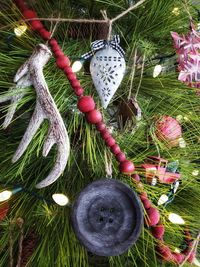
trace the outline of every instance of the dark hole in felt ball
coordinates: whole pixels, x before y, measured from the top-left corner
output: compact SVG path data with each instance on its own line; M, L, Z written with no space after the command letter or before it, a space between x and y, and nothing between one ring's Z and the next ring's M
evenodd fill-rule
M111 217L109 220L109 223L112 223L113 221L113 219Z
M103 220L103 217L100 217L99 221L102 222L103 222L104 218Z

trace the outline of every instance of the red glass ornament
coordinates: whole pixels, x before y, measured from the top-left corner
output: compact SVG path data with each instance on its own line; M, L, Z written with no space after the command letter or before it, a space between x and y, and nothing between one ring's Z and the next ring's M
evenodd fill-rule
M178 144L178 139L181 137L182 133L182 129L178 121L175 119L167 115L164 115L157 120L155 124L155 133L157 137L160 141L165 141L169 143L169 145L173 146L177 146Z
M80 111L84 113L86 113L95 109L95 103L92 97L90 96L85 96L81 97L78 101L78 102L77 106Z
M64 56L61 56L56 59L56 63L59 68L63 69L70 65L70 61L69 61L68 57Z
M102 116L100 112L97 110L95 109L87 113L86 114L86 118L89 123L93 124L100 123L98 122L102 121Z
M130 174L128 173L133 173L135 169L134 165L131 161L127 160L126 160L120 163L120 172Z

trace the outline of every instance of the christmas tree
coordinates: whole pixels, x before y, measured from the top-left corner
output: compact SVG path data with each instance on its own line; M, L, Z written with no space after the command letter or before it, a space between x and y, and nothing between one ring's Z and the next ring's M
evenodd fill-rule
M138 1L86 0L46 1L0 0L0 67L0 107L1 117L0 140L0 167L1 171L0 190L0 266L76 267L165 266L200 266L198 260L198 247L200 223L199 157L200 153L200 125L199 92L200 78L199 63L200 33L198 24L200 1L178 0L142 0ZM107 211L103 206L99 211L100 205L115 205ZM98 206L98 213L92 211Z

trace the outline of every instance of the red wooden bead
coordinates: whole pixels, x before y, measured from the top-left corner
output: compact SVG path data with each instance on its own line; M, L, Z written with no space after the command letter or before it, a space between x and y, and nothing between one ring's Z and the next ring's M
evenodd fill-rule
M77 96L82 96L84 92L84 89L81 87L79 87L74 90L74 91Z
M70 72L67 76L70 82L73 80L76 80L77 78L75 73L74 75L73 71L71 74Z
M73 80L70 82L72 87L75 88L80 87L80 82L76 79L74 80Z
M37 18L37 14L35 13L36 12L30 9L26 9L23 13L23 15L26 19L30 19Z
M111 135L107 129L105 129L105 130L101 132L101 135L104 140L105 140L111 137Z
M111 145L111 150L114 155L115 155L119 154L121 150L120 149L119 145L115 144L112 146Z
M97 124L96 125L96 129L101 132L105 130L106 129L106 125L102 122L101 122Z
M169 262L173 260L173 256L169 247L165 245L161 245L161 246L157 248L157 250L160 254L161 258L166 261Z
M130 174L128 173L133 173L135 169L134 165L131 161L127 160L120 163L120 172Z
M116 142L114 138L112 136L108 138L105 140L105 142L108 147L112 147L115 143Z
M138 182L140 181L140 176L138 174L134 174L130 176L133 177L131 178Z
M62 50L58 49L59 50L54 51L54 55L57 57L55 58L60 57L64 56L64 52L63 54Z
M92 124L95 124L100 122L101 120L102 122L102 116L100 112L97 110L95 109L87 113L86 114L87 121Z
M44 28L41 28L39 31L40 36L45 40L49 40L51 35L51 33Z
M43 27L42 23L38 20L34 20L36 21L31 21L31 26L32 30L39 30L43 28Z
M68 57L64 56L61 56L56 59L56 63L59 68L63 69L68 66L70 65L70 61L69 61Z
M142 192L140 195L140 199L142 200L147 198L148 197L146 192Z
M74 74L71 67L70 66L66 66L68 67L64 68L64 73L68 76L73 74L74 76Z
M160 225L153 226L151 230L152 231L152 235L157 239L162 239L164 235L165 230L164 225L160 224Z
M49 43L52 48L53 48L53 47L58 45L58 41L57 43L56 39L52 38L53 39L49 40Z
M54 44L56 45L51 46L52 51L55 53L57 51L61 51L62 52L60 47L59 44Z
M95 103L92 97L90 96L85 96L81 97L78 101L78 102L77 106L80 111L84 113L86 113L95 109Z
M184 261L185 257L185 255L181 253L172 253L173 260L176 264L180 264Z
M158 224L159 220L160 220L160 216L159 212L156 208L152 207L150 207L147 211L147 216L148 214L147 221L147 225L149 226L153 226L157 224Z
M143 200L142 201L143 205L146 210L150 208L152 205L151 201L147 198Z
M120 162L124 162L126 159L126 157L124 153L122 152L120 152L120 153L116 155L116 159Z
M15 0L15 3L19 8L23 13L25 10L28 10L28 8L24 2L24 0Z

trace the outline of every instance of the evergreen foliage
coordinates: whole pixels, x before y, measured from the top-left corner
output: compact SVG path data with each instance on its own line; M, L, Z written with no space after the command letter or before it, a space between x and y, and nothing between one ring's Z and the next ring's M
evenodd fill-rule
M111 120L118 118L112 117L108 111L117 106L120 101L126 101L130 90L132 68L135 48L139 51L141 58L145 58L144 71L138 96L138 101L143 113L143 117L137 128L133 127L135 123L134 117L131 128L128 124L121 128L115 128L113 133L121 147L136 165L140 165L147 156L160 154L163 158L167 158L170 162L179 161L182 179L182 183L178 190L174 201L166 207L159 207L166 230L165 239L172 249L183 245L182 226L175 226L166 219L169 212L175 212L182 216L191 229L195 237L196 232L200 229L200 212L199 208L200 200L199 176L193 176L192 172L199 169L200 141L200 112L199 99L194 89L188 88L178 81L174 66L175 56L171 58L172 63L167 59L163 64L173 68L157 78L152 77L153 68L160 61L156 58L175 54L169 31L184 33L189 30L189 19L182 0L147 0L143 6L131 12L126 16L114 24L114 32L120 34L122 46L126 52L127 72L108 110L100 109L104 114L105 121L111 126ZM87 123L84 116L78 112L76 105L77 101L66 78L56 67L52 58L44 70L45 77L52 95L63 118L71 141L71 152L67 167L62 177L52 185L37 192L46 199L42 201L37 199L31 194L25 192L14 196L10 201L10 210L6 220L1 221L0 250L0 267L8 266L9 260L9 223L19 217L24 219L25 235L33 228L39 238L38 244L30 260L30 266L47 267L95 267L99 266L120 267L138 266L151 267L161 266L161 262L157 259L154 246L155 242L148 229L144 227L139 239L133 247L126 253L118 257L100 258L96 261L78 242L73 232L70 221L70 208L53 205L49 205L47 201L55 191L65 193L72 203L77 195L86 185L94 180L105 177L105 162L104 153L106 148L95 128ZM35 91L31 88L27 88L26 94L19 104L13 121L7 130L0 128L0 181L2 190L13 186L22 185L31 192L37 190L33 187L48 174L54 164L56 149L53 149L47 158L43 158L41 152L49 124L45 122L35 136L22 158L16 164L11 164L12 156L18 145L26 129L35 105ZM0 0L1 9L0 16L0 92L1 96L9 94L8 89L13 86L13 78L18 68L31 54L34 47L42 41L30 28L22 37L15 37L13 30L20 20L21 16L17 8L13 5L11 0ZM38 0L27 3L36 10L39 17L92 18L102 18L100 10L105 9L109 17L113 17L120 13L127 8L130 1L120 0L83 0L77 1L71 0ZM170 148L164 143L153 137L155 119L166 114L175 118L181 114L182 119L183 137L186 143L186 148ZM55 33L56 38L67 55L73 60L90 50L91 36L83 39L69 38L70 23L60 23ZM77 74L87 94L93 94L100 107L97 94L94 89L90 75L87 71L83 70ZM159 184L154 187L144 184L154 205L163 193L168 192L169 186ZM140 190L125 176L119 175L116 161L113 156L113 177L128 183L135 191ZM138 65L131 90L134 97L141 79L141 66ZM19 232L14 228L14 258L17 260ZM2 123L10 103L0 104L1 119ZM196 18L196 12L194 7L189 5L191 14ZM172 13L174 7L178 7L180 12L177 16ZM50 29L55 25L45 21L46 28Z

